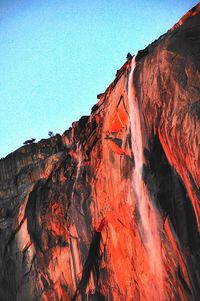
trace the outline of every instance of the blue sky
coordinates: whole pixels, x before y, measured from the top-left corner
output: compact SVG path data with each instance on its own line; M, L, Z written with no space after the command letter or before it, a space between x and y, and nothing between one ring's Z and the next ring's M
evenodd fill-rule
M197 1L183 0L172 1L158 0L153 1L129 0L118 1L92 0L76 0L72 1L64 0L0 0L0 100L1 104L0 117L0 158L20 147L26 139L34 138L38 140L48 137L49 129L55 133L62 133L70 126L72 122L79 119L82 115L88 115L92 106L97 102L96 95L104 91L114 78L116 71L125 61L127 52L135 53L136 51L145 47L175 24L184 13L197 3Z

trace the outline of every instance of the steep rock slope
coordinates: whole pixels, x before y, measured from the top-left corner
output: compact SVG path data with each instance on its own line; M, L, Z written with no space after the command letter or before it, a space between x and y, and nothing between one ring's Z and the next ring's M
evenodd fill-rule
M105 92L99 95L99 101L92 109L91 116L84 116L63 134L21 148L0 161L0 301L92 300L128 300L143 301L200 300L200 271L199 264L200 250L199 231L200 225L199 192L200 178L199 174L200 110L199 92L200 66L199 48L200 42L200 4L184 16L173 28L135 56L129 59L117 73L114 81Z

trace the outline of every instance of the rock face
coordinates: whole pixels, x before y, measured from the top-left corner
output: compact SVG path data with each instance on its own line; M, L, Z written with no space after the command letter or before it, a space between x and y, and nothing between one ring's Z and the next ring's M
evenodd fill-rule
M148 301L169 301L200 300L200 241L199 236L200 222L199 193L200 177L199 173L200 113L200 58L199 54L200 36L200 5L197 5L180 20L173 28L135 56L129 59L117 73L116 78L104 93L98 95L99 101L93 108L90 116L84 116L63 134L30 145L24 146L0 161L0 301L65 301L69 300Z

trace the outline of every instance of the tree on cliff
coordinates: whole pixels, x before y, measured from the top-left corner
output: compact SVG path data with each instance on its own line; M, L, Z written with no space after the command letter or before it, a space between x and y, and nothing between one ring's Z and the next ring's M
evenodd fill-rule
M127 59L127 60L131 58L132 58L132 56L130 52L128 52L126 57Z
M48 134L49 137L53 137L54 135L53 131L49 131Z
M32 139L27 140L23 143L24 145L31 144L34 142L35 142L36 139L34 138L30 138Z

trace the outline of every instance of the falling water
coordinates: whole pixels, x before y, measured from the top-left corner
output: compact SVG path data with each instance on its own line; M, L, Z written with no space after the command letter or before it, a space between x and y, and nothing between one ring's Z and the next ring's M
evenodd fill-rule
M134 72L136 65L136 61L134 56L132 60L131 72L129 78L128 94L130 115L131 142L132 146L132 151L134 155L135 163L135 167L132 174L133 182L133 190L135 194L136 201L136 205L139 212L140 218L140 228L143 230L140 233L141 239L148 253L147 255L148 257L149 271L154 278L154 284L158 285L157 290L157 296L159 301L163 300L162 293L163 293L163 289L162 285L163 281L163 271L161 255L161 239L158 228L159 221L158 214L149 197L147 188L142 178L142 170L145 163L143 152L144 149L143 144L143 135L142 126L138 102L135 91L133 83L134 77Z
M70 247L71 255L70 259L71 271L73 279L74 289L76 289L82 272L82 268L80 256L80 251L79 249L77 237L78 237L76 228L75 224L72 224L70 230L70 235L72 231L72 234L70 240ZM81 146L78 142L77 145L76 151L73 155L77 162L76 175L73 185L71 199L71 204L72 204L74 208L76 208L78 212L82 214L79 210L78 208L78 204L76 203L75 194L76 186L81 173L81 167L83 159Z
M76 159L78 163L77 164L76 178L75 179L72 190L72 194L71 198L73 204L74 202L74 194L78 179L80 175L81 169L81 165L83 160L82 155L82 151L81 146L78 142L77 146L76 155Z
M77 150L76 148L75 158L78 163L77 162L76 177L73 185L72 192L71 201L79 212L79 213L83 215L83 214L78 208L78 204L75 203L75 194L74 196L75 192L77 183L81 173L81 166L83 161L83 157L82 152L81 144L77 143Z

